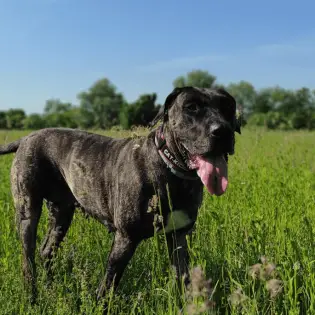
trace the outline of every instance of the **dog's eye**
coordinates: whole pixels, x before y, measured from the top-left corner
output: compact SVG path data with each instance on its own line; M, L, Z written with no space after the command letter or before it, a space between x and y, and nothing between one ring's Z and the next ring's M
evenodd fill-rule
M198 109L198 107L196 103L190 103L185 106L185 107L188 111L192 112L196 112Z

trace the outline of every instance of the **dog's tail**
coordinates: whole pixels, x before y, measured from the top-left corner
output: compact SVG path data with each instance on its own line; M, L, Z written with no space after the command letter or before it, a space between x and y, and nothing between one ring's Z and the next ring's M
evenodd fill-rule
M20 145L21 141L21 139L15 141L5 145L0 145L0 155L6 154L13 153L17 151Z

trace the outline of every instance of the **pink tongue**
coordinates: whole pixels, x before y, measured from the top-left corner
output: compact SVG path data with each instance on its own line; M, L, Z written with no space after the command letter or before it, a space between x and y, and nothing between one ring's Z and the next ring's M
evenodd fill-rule
M222 195L226 191L228 183L228 175L227 164L223 156L212 159L206 159L200 156L197 156L194 161L194 163L197 169L197 173L203 183L206 187L209 192L218 196Z

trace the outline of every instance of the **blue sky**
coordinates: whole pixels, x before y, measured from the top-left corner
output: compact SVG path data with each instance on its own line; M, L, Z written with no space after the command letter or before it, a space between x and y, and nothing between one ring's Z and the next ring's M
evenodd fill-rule
M249 80L258 88L277 84L287 88L298 88L304 85L315 89L315 1L311 0L290 1L278 0L251 1L247 0L223 0L219 1L203 0L155 0L0 0L0 110L17 107L24 108L27 113L42 112L46 100L51 97L77 103L76 97L79 92L87 89L99 78L108 77L130 102L143 93L157 92L161 103L172 88L172 82L176 77L193 69L207 70L218 77L218 82L225 84L242 80Z

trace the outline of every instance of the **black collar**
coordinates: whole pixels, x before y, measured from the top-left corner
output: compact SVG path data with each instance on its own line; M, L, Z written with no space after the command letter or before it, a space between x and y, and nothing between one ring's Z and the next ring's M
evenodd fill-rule
M195 180L199 178L195 170L191 170L187 168L187 166L180 163L173 153L170 151L167 145L162 129L163 125L162 125L156 130L155 135L155 143L159 153L161 157L165 163L172 173L178 177L183 178L181 179Z

